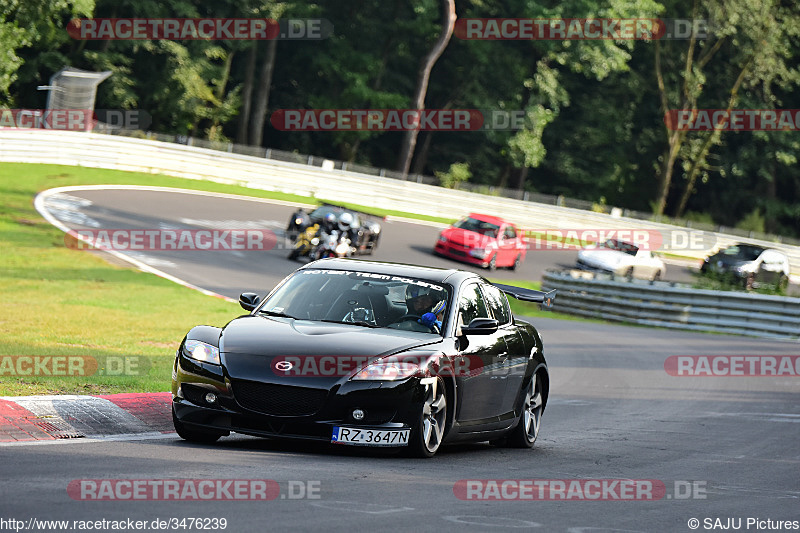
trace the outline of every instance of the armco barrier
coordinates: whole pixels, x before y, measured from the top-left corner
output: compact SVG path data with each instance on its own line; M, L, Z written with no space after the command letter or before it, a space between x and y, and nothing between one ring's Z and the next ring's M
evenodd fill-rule
M560 271L548 270L543 277L542 290L558 289L553 310L582 316L629 322L643 325L787 339L800 339L800 298L725 291L701 290L666 282L652 282L574 270Z
M564 207L491 196L371 175L262 158L158 141L79 132L0 128L0 162L48 163L143 172L242 185L246 187L290 193L342 202L349 202L375 208L411 212L425 215L456 219L471 211L499 214L525 228L544 230L561 228L565 229L644 230L688 232L688 228ZM706 231L703 247L672 252L699 259L707 255L714 248L738 242L748 242L778 248L788 254L794 275L800 273L800 246L785 245Z

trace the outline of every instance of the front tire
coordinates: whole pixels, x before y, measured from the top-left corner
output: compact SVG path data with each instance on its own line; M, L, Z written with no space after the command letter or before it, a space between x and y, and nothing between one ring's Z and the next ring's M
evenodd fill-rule
M490 271L494 271L496 268L496 258L497 254L495 253L490 260L487 265L487 269Z
M224 435L215 432L192 429L188 429L186 425L181 422L177 417L173 405L172 410L172 414L173 424L177 434L183 439L190 442L207 444L215 442Z
M542 414L544 409L541 378L537 372L532 378L527 388L525 397L522 408L522 414L519 422L509 434L506 442L508 446L518 448L531 448L537 439L540 427Z
M419 420L411 435L409 450L412 456L428 458L433 457L438 450L443 440L445 424L447 419L447 406L445 385L441 377L437 377L435 382L426 386L424 402Z

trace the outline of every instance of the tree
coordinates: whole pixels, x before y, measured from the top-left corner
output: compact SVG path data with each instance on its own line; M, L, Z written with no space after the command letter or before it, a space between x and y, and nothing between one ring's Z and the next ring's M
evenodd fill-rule
M61 53L51 51L64 45L69 39L60 21L73 17L90 16L95 8L95 0L4 0L0 5L0 105L10 105L13 100L10 90L11 85L19 78L18 70L33 58L52 64L60 62L59 68L65 64ZM36 47L38 52L46 51L40 58L30 52L29 47Z
M701 5L694 0L692 11L692 20L705 19L714 22L709 39L700 41L694 32L684 49L655 41L654 69L663 113L667 114L674 104L678 110L696 110L700 101L712 108L732 109L736 107L740 88L762 85L767 105L774 103L771 86L775 84L786 85L800 81L797 69L787 64L793 49L786 45L800 34L800 18L794 8L783 6L779 0L761 0L756 3L742 3L737 0L708 0ZM721 124L709 131L692 132L671 127L665 119L667 144L658 174L658 193L654 203L654 214L659 215L665 213L676 164L679 159L685 162L686 185L675 213L682 215L693 192L698 177L708 168L707 159L712 147L719 144L722 135ZM672 74L668 83L664 62L673 71L678 57L682 63L680 78ZM719 99L720 88L727 93L724 101Z
M446 47L452 35L456 18L455 9L455 0L442 0L442 11L443 19L441 33L430 51L423 60L419 71L412 108L418 111L425 110L425 100L432 68ZM398 159L398 168L406 177L410 167L417 141L419 129L411 129L405 132Z

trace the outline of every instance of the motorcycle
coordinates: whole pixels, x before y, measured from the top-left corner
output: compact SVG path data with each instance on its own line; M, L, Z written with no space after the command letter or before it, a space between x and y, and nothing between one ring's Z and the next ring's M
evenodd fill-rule
M310 256L313 249L319 244L320 240L317 236L319 228L318 223L305 228L303 231L298 234L293 247L288 257L290 260L294 260L302 256Z
M330 234L322 234L319 238L319 242L311 255L313 259L318 259L334 257L349 257L353 255L353 250L350 239L343 235L340 237L338 231L334 231Z

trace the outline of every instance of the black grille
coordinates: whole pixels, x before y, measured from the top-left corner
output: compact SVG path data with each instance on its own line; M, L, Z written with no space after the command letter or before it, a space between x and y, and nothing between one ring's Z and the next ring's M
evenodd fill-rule
M268 384L256 382L236 380L232 382L232 389L237 402L247 409L274 416L305 416L315 414L322 406L327 396L328 391L324 389Z

